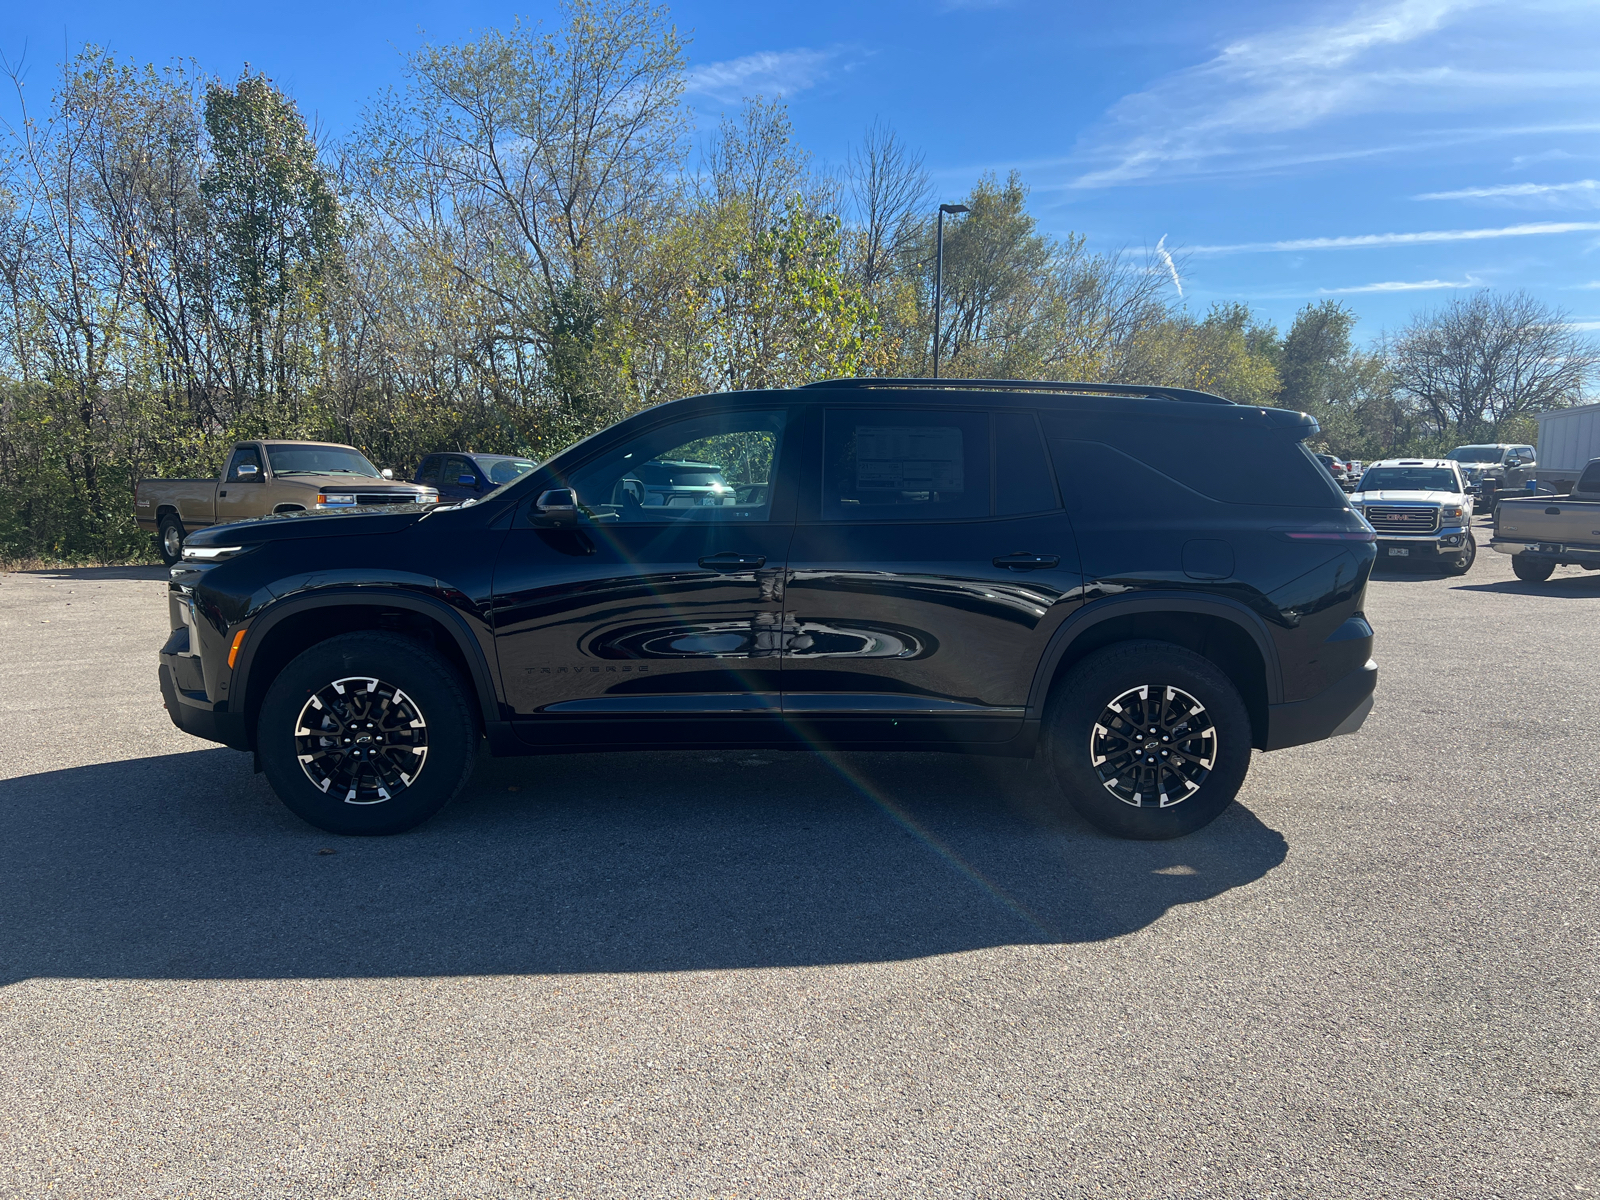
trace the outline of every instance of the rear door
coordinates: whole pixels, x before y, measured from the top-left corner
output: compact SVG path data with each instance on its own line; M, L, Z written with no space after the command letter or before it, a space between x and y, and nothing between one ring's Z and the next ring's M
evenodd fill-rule
M1035 670L1052 633L1079 602L1081 583L1076 544L1057 491L1036 416L1032 411L838 405L815 414L816 489L806 496L790 551L787 602L789 632L783 684L785 713L827 741L904 741L927 737L1006 741L1019 730Z
M694 416L650 427L546 483L572 487L582 509L577 524L564 528L542 527L523 513L508 536L495 571L494 624L504 687L515 718L533 741L584 737L577 721L625 717L655 728L633 730L631 738L680 737L672 718L778 717L784 569L793 523L793 487L778 486L787 449L788 409L775 407ZM727 486L690 504L652 504L637 483L640 466L666 459L716 464ZM735 485L762 492L761 503L739 503Z

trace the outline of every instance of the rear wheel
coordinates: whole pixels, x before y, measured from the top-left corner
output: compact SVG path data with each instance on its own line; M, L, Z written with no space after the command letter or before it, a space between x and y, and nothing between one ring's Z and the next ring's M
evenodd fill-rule
M264 773L284 804L309 824L335 834L379 835L403 832L427 820L458 794L472 771L477 751L477 730L454 672L435 654L419 643L393 635L361 633L331 638L299 654L274 680L263 703L257 728L257 746Z
M1446 569L1448 574L1457 576L1466 574L1474 564L1477 550L1475 540L1469 531L1464 549L1460 555L1449 561Z
M1525 554L1514 554L1511 559L1514 572L1519 579L1528 582L1542 582L1548 580L1553 572L1555 565L1552 561L1537 559Z
M159 523L157 536L159 552L167 565L175 565L180 561L186 532L180 518L176 514L168 513L162 517Z
M1090 822L1116 836L1152 840L1179 837L1208 825L1232 802L1244 780L1250 759L1251 733L1247 711L1235 686L1210 660L1169 642L1139 641L1110 646L1085 658L1055 685L1045 719L1045 751L1063 796Z

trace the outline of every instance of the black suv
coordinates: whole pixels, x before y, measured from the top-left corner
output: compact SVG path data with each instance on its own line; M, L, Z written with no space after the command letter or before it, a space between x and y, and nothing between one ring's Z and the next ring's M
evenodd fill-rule
M1318 428L1313 418L1176 388L993 381L837 380L792 390L710 395L660 405L589 438L485 497L457 505L281 516L193 533L170 585L172 629L158 672L168 712L186 732L253 753L280 798L309 823L340 834L398 833L428 818L463 788L485 736L494 755L651 748L933 749L1046 758L1065 798L1100 828L1140 839L1179 836L1212 821L1241 788L1253 747L1269 751L1356 730L1369 710L1377 674L1361 603L1374 558L1373 534L1302 442ZM653 504L649 481L662 463L714 464L719 485Z

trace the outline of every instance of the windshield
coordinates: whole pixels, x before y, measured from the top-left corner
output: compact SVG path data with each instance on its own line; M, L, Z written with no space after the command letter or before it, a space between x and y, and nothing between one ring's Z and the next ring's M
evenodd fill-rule
M1505 451L1503 447L1492 445L1485 446L1469 446L1459 447L1451 451L1446 457L1454 461L1472 463L1499 463Z
M273 473L277 475L304 474L344 474L381 479L381 473L359 452L349 448L313 445L268 446L268 455Z
M531 460L506 458L498 459L480 458L480 463L485 464L490 482L496 485L503 485L513 481L535 468L537 464Z
M1383 467L1368 469L1361 480L1361 488L1364 493L1384 490L1407 491L1437 491L1458 492L1455 473L1450 468L1434 467Z

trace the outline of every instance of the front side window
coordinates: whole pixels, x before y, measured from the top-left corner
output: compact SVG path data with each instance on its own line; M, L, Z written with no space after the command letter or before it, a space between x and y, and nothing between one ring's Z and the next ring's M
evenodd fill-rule
M256 447L244 447L235 451L227 473L227 481L232 482L240 481L240 468L246 466L253 466L257 469L254 478L260 479L262 466L260 454Z
M931 520L987 517L991 513L988 414L956 410L829 410L825 418L822 511L823 520Z
M342 447L314 445L284 445L269 447L268 454L274 475L341 474L381 479L380 471L356 450Z
M682 421L649 431L573 471L566 481L576 494L582 519L600 523L756 522L769 520L776 469L786 419L783 411L721 413Z

